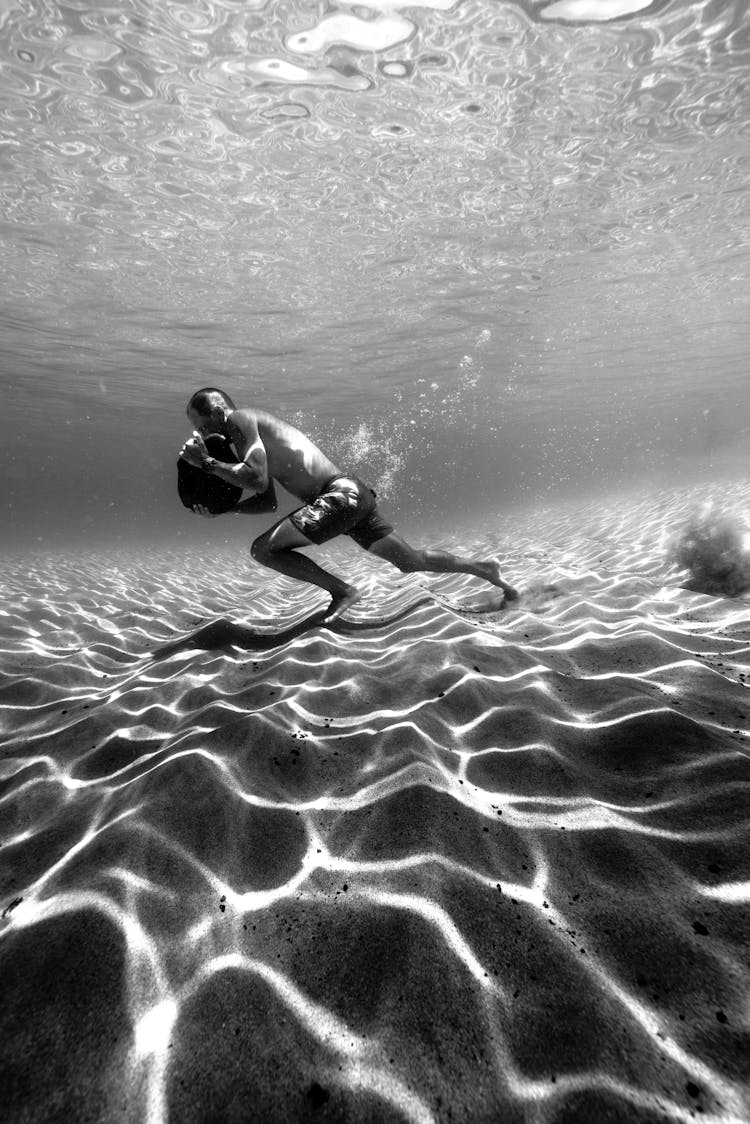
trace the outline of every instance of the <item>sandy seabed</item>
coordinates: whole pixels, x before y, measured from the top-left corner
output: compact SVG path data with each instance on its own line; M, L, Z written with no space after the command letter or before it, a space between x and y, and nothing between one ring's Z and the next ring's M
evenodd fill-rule
M750 1121L750 696L750 602L687 591L665 560L666 539L711 488L533 517L468 536L473 556L499 555L507 577L526 592L516 607L501 611L494 590L472 578L402 575L341 539L312 555L358 583L366 596L330 629L319 624L326 596L231 554L143 549L85 556L38 554L6 560L0 614L0 1084L4 1122L399 1121L587 1122ZM750 508L750 488L737 486L722 500Z

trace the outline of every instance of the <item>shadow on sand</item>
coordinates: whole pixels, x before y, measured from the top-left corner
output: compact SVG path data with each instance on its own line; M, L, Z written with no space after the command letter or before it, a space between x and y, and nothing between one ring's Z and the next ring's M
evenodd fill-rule
M178 652L190 649L215 650L228 650L233 647L253 651L266 651L286 644L319 626L342 635L353 635L388 628L408 616L425 603L435 603L431 597L423 597L388 618L381 617L359 622L340 620L323 625L326 610L320 610L289 627L276 631L263 630L246 625L238 624L226 618L220 618L175 641L160 646L151 652L151 659L157 661L168 658Z
M382 616L356 622L342 619L324 625L326 609L322 609L306 617L292 626L273 631L236 623L226 618L220 618L179 639L160 646L149 655L152 661L166 659L179 652L190 649L227 651L231 648L240 648L249 651L267 651L286 644L315 628L322 627L341 635L355 635L389 628L403 620L425 605L433 606L450 612L465 619L518 609L540 611L549 607L549 603L563 594L564 590L557 584L536 583L509 605L499 591L468 601L453 602L429 590L408 605L388 617Z

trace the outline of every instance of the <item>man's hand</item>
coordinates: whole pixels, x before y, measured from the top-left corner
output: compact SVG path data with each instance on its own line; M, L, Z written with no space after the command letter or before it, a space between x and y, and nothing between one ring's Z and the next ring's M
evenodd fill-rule
M194 431L193 436L187 440L180 451L180 457L196 467L202 467L203 461L210 455L203 439L197 431Z
M204 517L212 518L216 517L217 513L211 512L208 508L203 505L194 504L191 509L194 513L200 515Z

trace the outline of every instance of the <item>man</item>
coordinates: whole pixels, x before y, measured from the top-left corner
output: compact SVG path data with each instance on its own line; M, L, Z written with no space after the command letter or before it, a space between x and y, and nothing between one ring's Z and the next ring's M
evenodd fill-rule
M243 511L276 510L274 480L305 504L253 541L251 552L256 561L286 575L318 586L330 592L332 599L324 620L332 623L361 597L357 589L322 568L297 549L320 544L345 533L362 547L405 572L468 573L503 589L507 601L517 599L518 593L502 579L497 561L473 562L439 550L413 548L380 516L374 492L355 476L343 473L314 443L293 426L264 411L253 409L237 409L229 396L217 388L205 388L192 395L186 410L194 432L180 451L180 458L228 484L248 490L253 498L230 509ZM218 460L210 454L205 442L217 434L233 445L238 457L237 463ZM213 515L204 504L193 504L192 509L199 515Z

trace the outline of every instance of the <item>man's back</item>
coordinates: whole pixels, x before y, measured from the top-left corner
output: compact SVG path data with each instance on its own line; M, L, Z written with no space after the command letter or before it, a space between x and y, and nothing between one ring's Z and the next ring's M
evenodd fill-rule
M227 424L235 446L254 441L256 431L265 449L268 466L268 475L273 478L289 492L301 500L308 502L317 496L326 482L340 474L339 468L307 437L296 427L265 411L250 408L234 410L228 417Z

